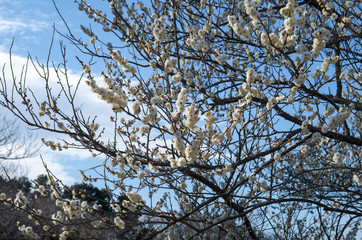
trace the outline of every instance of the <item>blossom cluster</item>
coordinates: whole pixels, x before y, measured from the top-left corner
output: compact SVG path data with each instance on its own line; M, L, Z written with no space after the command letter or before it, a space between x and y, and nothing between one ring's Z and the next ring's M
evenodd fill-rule
M97 94L101 100L103 100L110 104L113 110L118 112L122 112L127 105L128 101L128 97L126 93L122 90L122 88L118 86L114 86L114 85L111 78L105 75L104 76L104 81L106 85L106 87L99 87L95 80L90 77L89 76L86 82L89 87L90 85L91 90Z
M18 227L19 231L23 233L23 235L24 235L32 239L41 239L39 235L38 234L34 232L33 228L30 226L21 225L21 226L19 225Z
M163 42L166 37L166 30L164 26L164 23L166 19L165 16L162 16L158 18L155 18L153 23L151 27L152 27L153 31L153 35L157 42L158 43L159 43Z
M251 38L249 29L244 27L243 25L246 24L241 21L237 21L236 17L232 15L229 15L228 18L229 24L238 36L242 37L243 38L246 40L250 40L250 38Z

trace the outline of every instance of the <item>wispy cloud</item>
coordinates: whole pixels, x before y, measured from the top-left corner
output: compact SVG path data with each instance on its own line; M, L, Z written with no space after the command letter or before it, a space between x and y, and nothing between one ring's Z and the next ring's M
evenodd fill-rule
M40 43L46 34L48 35L52 27L54 16L54 12L47 13L45 4L40 1L22 1L16 0L12 1L2 0L0 6L0 49L4 50L8 49L13 38L15 38L17 42L17 46L14 48L24 51L27 47L26 51L30 50L30 47Z
M24 35L22 34L27 34L30 32L38 32L48 28L52 25L44 21L38 21L34 20L26 21L26 19L21 19L17 18L5 20L0 17L0 34L4 34L11 35L19 34Z
M54 13L48 13L46 10L47 6L40 1L24 1L14 0L10 1L6 0L2 0L0 8L0 34L2 35L6 34L7 36L11 35L26 34L42 31L50 27L52 24L50 20L54 17Z

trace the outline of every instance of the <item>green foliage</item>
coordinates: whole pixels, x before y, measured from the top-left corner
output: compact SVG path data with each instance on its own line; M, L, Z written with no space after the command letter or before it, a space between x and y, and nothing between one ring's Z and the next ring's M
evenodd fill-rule
M108 192L104 189L100 189L96 187L89 183L76 183L65 189L63 193L63 197L71 199L73 197L83 199L90 203L101 205L102 205L102 209L105 211L112 211L112 208L110 206L110 200L111 198Z

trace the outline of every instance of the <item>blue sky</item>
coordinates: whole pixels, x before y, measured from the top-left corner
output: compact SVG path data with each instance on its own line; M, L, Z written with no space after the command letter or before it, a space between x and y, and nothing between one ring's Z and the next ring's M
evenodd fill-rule
M28 54L35 58L36 57L42 62L46 61L54 25L60 31L65 33L66 29L51 0L1 0L0 9L0 62L1 66L8 61L9 50L12 40L15 39L13 49L13 62L15 70L19 74ZM60 152L54 152L44 147L40 151L38 155L28 159L24 159L19 162L26 167L29 178L35 178L36 176L45 172L39 155L40 153L52 172L66 183L68 184L81 180L77 170L95 165L95 159L88 157L91 155L86 151L79 151L71 150ZM88 27L89 19L83 13L79 11L73 0L56 0L57 5L68 24L75 34L81 34L80 23ZM51 57L51 60L58 61L57 56L61 39L67 47L68 58L71 78L77 79L81 71L81 66L75 59L75 55L79 56L83 55L65 39L58 35L55 35L54 48L54 53ZM43 90L41 80L37 76L35 70L30 70L28 74L28 83L40 96ZM96 99L95 95L89 96L89 90L85 88L80 90L80 98L92 103L92 110L100 108L105 105ZM49 140L56 140L52 135L43 132L35 131L39 138L44 137ZM0 108L1 114L11 117L5 109ZM60 139L62 136L55 136Z
M45 55L47 49L43 47L49 44L51 38L52 26L54 24L59 27L62 25L60 20L51 1L45 0L32 0L34 1L26 0L2 0L2 4L0 6L0 26L1 48L2 51L7 51L13 38L15 38L16 43L14 46L14 53L25 56L29 50L29 52L35 55ZM57 2L61 3L61 9L66 9L65 13L69 14L69 11L76 12L75 4L69 0L59 1Z

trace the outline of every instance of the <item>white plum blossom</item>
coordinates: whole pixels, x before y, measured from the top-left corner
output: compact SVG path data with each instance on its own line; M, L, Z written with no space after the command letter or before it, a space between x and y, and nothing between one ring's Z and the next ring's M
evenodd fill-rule
M117 216L117 217L114 218L114 222L116 225L117 226L122 229L126 228L125 227L125 223L121 218Z
M98 199L82 190L72 190L44 163L46 173L50 176L46 186L36 182L30 192L1 192L0 202L10 209L26 212L37 227L17 224L25 238L91 238L105 231L104 238L127 238L128 227L141 226L132 229L132 233L143 238L177 239L180 232L184 239L196 238L205 239L262 238L277 232L280 238L287 239L297 236L308 239L339 238L351 239L356 236L359 224L361 173L362 96L361 91L362 76L360 47L361 43L361 17L359 1L265 1L255 0L233 1L179 1L140 1L118 0L102 1L76 0L79 9L92 22L89 27L81 26L83 36L76 36L76 31L62 34L85 55L77 57L80 72L70 69L62 47L57 64L40 63L28 68L26 64L19 77L15 76L18 58L10 58L10 64L4 65L0 88L0 104L33 129L41 129L50 133L41 142L55 152L67 149L87 152L95 159L81 164L80 176L86 184L100 182L105 185L105 199ZM11 144L1 145L0 155L7 157L7 151L21 155L28 152L17 142L18 134ZM26 80L37 72L43 82L44 91L30 89ZM44 197L55 205L45 211L42 205ZM84 82L91 92L89 96L82 91ZM70 197L61 194L69 189ZM13 127L0 127L5 132Z
M126 193L126 195L132 203L136 204L141 203L143 202L141 201L143 201L141 196L139 194L132 191L130 191Z

